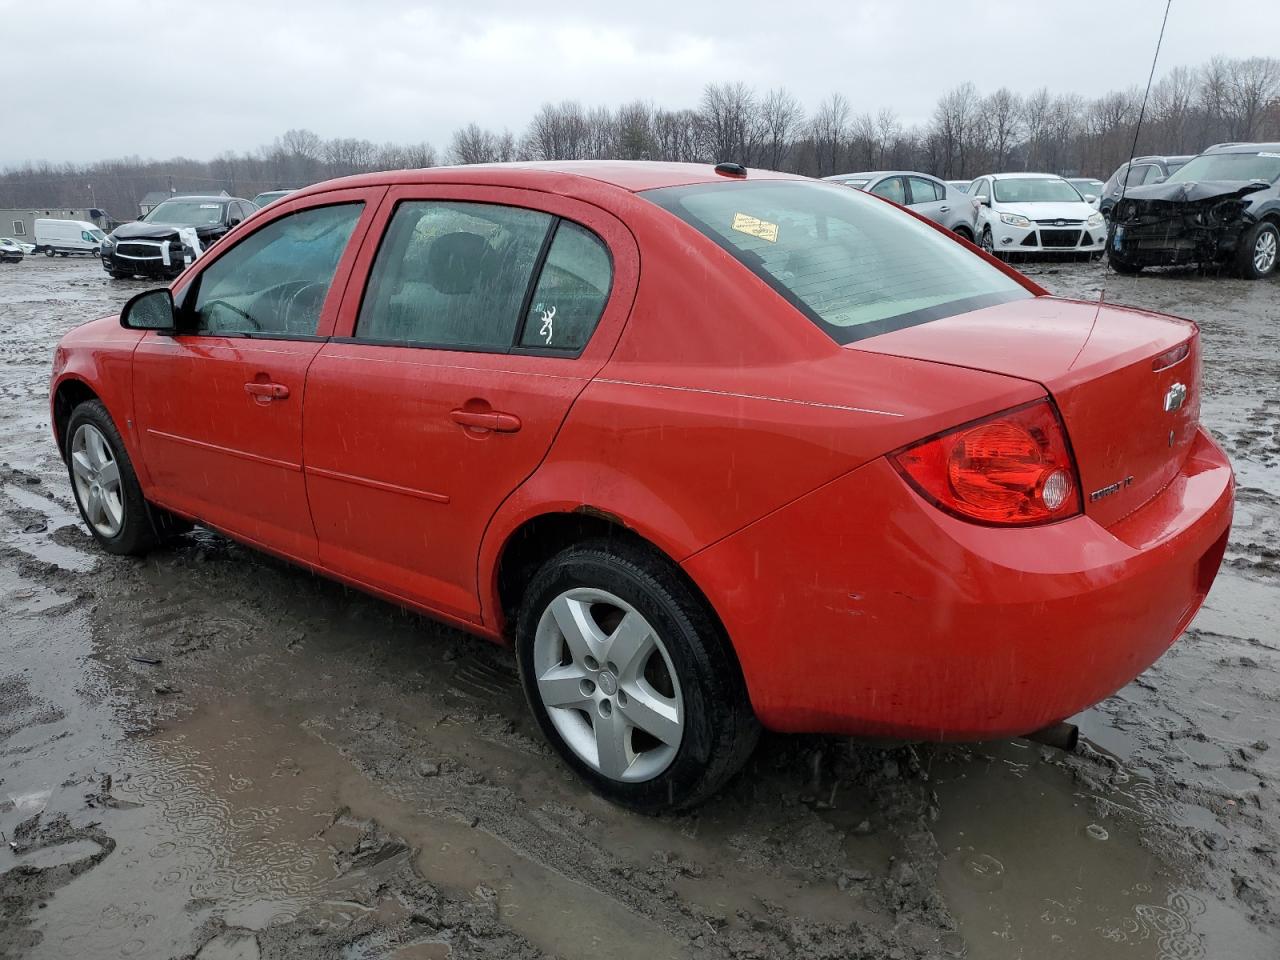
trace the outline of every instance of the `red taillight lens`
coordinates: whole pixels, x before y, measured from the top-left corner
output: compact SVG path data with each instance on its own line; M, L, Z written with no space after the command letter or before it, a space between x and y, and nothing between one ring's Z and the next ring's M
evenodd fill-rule
M941 508L965 519L996 525L1023 525L1051 522L1078 514L1081 510L1077 473L1061 422L1049 400L1041 400L973 423L920 443L892 455L891 460L918 491Z

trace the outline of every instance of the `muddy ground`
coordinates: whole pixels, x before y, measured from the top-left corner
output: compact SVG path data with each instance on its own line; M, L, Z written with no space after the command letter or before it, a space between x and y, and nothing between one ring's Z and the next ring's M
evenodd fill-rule
M1107 298L1193 317L1203 325L1207 384L1203 415L1239 470L1239 507L1223 573L1193 627L1149 672L1079 719L1085 739L1073 756L1020 742L960 747L874 746L818 737L766 737L742 777L695 815L646 820L591 796L539 742L506 652L200 531L143 561L109 557L94 549L75 512L66 476L49 438L46 392L52 346L67 328L115 309L142 285L107 281L97 261L35 259L0 270L0 832L0 956L43 958L424 958L561 956L569 958L760 957L1178 958L1280 957L1280 644L1274 619L1280 607L1280 281L1255 283L1183 273L1117 278L1096 263L1027 267L1053 291L1093 297L1106 278Z

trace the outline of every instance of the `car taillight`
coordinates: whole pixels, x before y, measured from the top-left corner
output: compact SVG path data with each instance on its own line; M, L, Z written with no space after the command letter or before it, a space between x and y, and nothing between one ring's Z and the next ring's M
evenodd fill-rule
M942 509L961 518L993 525L1026 525L1053 522L1082 512L1077 474L1064 429L1052 404L1045 398L963 426L918 443L891 455L891 462L920 493Z

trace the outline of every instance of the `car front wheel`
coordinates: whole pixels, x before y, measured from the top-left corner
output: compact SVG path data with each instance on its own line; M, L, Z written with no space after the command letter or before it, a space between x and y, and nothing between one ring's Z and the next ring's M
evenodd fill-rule
M724 634L674 566L640 546L601 539L570 547L547 562L531 581L517 620L516 652L526 697L545 736L569 765L601 795L645 814L688 808L710 797L742 766L756 743L760 729L748 701L738 664Z
M82 402L72 413L66 429L66 459L74 495L82 517L95 540L111 554L142 555L168 537L190 530L190 523L147 503L120 435L105 407L99 400Z
M1274 273L1280 260L1280 228L1267 220L1255 225L1242 237L1238 263L1242 276L1248 279L1263 279Z

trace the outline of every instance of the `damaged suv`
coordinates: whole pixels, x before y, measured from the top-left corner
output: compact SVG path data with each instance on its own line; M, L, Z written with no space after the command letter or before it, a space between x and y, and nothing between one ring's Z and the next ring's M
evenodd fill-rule
M1132 188L1114 208L1108 240L1109 263L1120 273L1136 273L1146 266L1193 264L1233 266L1245 279L1262 279L1274 273L1280 260L1280 143L1236 144L1216 145L1183 166L1162 183Z
M139 221L122 224L101 245L102 266L115 279L126 279L138 275L159 279L172 279L234 227L256 212L257 208L247 200L222 196L178 196L161 202Z

